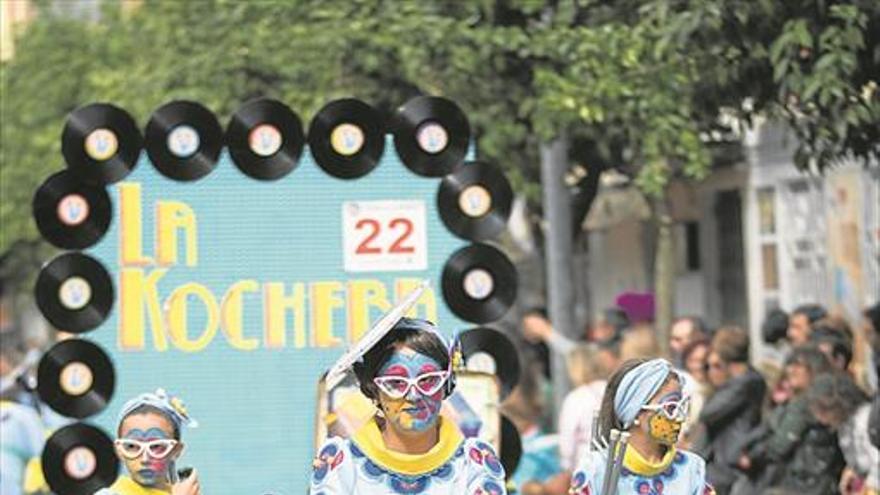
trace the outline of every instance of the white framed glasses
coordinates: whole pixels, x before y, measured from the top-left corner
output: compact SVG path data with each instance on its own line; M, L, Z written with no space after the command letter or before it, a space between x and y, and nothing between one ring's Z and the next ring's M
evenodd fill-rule
M683 422L687 419L690 408L690 397L686 396L679 400L672 400L657 404L650 404L642 407L643 410L658 411L662 413L666 418L672 421Z
M125 457L129 459L135 459L143 455L145 451L153 458L160 459L167 457L178 443L178 441L173 439L160 439L145 441L124 438L122 439L116 439L114 443L120 453Z
M450 371L435 371L421 374L413 378L398 376L382 376L376 377L372 380L380 390L392 399L399 399L405 397L413 387L422 394L428 396L432 395L440 391L446 382L449 376Z

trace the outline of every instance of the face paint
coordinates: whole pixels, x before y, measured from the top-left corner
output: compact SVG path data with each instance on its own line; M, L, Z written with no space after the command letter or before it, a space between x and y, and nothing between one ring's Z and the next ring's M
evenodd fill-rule
M169 464L173 462L178 453L174 452L161 459L150 456L149 449L145 449L141 455L133 459L120 456L132 479L140 485L150 487L162 487L168 483ZM167 423L166 419L154 414L136 414L125 419L123 425L121 438L143 442L161 439L173 439L173 434L165 429L155 426L156 422L153 418L160 418L163 422Z
M653 410L648 421L648 432L651 438L664 445L672 446L676 444L682 427L683 421L669 419L665 413L661 410ZM664 404L681 401L682 397L681 393L676 391L665 395L658 400L655 404Z
M387 419L396 429L406 432L423 432L435 425L438 419L443 397L443 388L429 396L424 395L414 387L410 387L406 395L399 399L393 399L384 393L380 392L380 403ZM405 347L396 351L389 359L379 372L379 376L395 376L413 378L425 373L435 372L443 369L436 360Z

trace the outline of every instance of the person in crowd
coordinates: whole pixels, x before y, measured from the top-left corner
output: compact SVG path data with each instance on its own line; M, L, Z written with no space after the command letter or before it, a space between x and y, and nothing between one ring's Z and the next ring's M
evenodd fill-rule
M824 307L817 304L805 304L794 309L789 316L789 323L786 336L789 342L793 346L799 346L808 343L812 329L812 325L817 321L827 316L827 312Z
M630 328L625 331L622 337L620 345L620 351L621 359L625 361L627 360L641 358L654 358L660 354L660 350L653 327L647 323L642 323Z
M692 342L696 340L705 340L708 336L707 327L700 316L683 316L675 319L670 328L669 347L673 362L678 369L684 369L683 353L686 347Z
M545 342L554 352L566 357L580 342L555 331L546 316L541 311L530 311L523 317L522 324L523 331L527 340ZM604 310L595 318L592 325L586 329L585 339L589 342L600 343L618 341L629 324L626 314L621 308L612 307Z
M375 416L349 438L331 437L320 447L314 460L310 488L311 494L370 494L409 493L473 495L479 493L506 494L504 469L492 447L484 441L472 438L466 439L453 421L443 417L440 413L443 402L454 390L454 346L447 346L434 324L425 320L402 318L391 327L384 329L384 335L367 335L363 338L377 343L365 350L353 367L361 392L375 404L377 411Z
M814 324L810 336L810 342L826 355L833 366L839 371L844 372L848 370L853 357L853 343L852 338L847 336L847 334L832 326L831 322L823 319Z
M761 332L763 340L768 344L775 344L786 339L790 317L786 312L778 308L775 308L767 312L761 327Z
M567 365L570 379L574 387L566 396L561 407L558 421L560 438L559 442L562 467L570 472L573 470L578 459L582 458L588 449L592 438L592 424L594 413L598 413L608 378L616 367L607 368L602 366L603 361L597 357L599 353L595 346L581 345L568 355Z
M637 359L624 362L610 378L603 398L600 415L599 434L601 438L608 440L612 429L630 433L616 487L612 487L612 492L621 495L652 493L687 494L708 494L715 493L705 480L705 462L698 455L675 448L681 427L687 416L689 400L683 395L679 376L670 363L663 359ZM607 448L590 451L580 462L572 477L570 493L578 495L602 493L609 452Z
M558 435L549 435L543 432L539 423L544 406L542 402L538 382L533 375L526 373L521 375L520 383L501 405L501 412L512 421L520 435L522 449L522 453L516 468L509 480L519 493L542 493L539 486L561 472Z
M683 350L682 357L685 369L692 381L693 388L690 393L691 401L691 412L683 428L681 441L679 446L683 448L689 448L697 431L699 416L706 401L711 394L712 388L708 380L708 356L711 351L711 342L705 339L699 339L690 342Z
M183 452L182 429L196 427L197 423L189 416L185 406L179 398L168 395L162 388L152 393L141 394L125 403L120 411L117 432L117 438L114 443L117 454L129 475L120 475L110 487L98 491L95 495L200 495L200 484L197 471L193 470L183 477L175 464Z
M821 375L832 372L833 368L825 355L814 346L803 346L794 348L786 363L785 378L792 392L792 398L771 412L760 426L746 435L740 444L742 453L736 465L748 474L751 487L746 493L760 493L764 489L772 487L794 490L806 495L835 493L844 463L834 432L816 420L809 408L807 392L814 381Z
M819 423L837 432L839 445L846 461L846 466L840 479L838 487L842 495L877 494L880 490L880 452L870 441L868 433L868 423L871 406L865 393L859 388L851 377L841 372L822 374L815 379L807 393L807 401L810 411Z
M733 467L739 456L740 439L759 423L763 398L766 392L766 385L763 378L749 363L749 337L746 331L736 326L725 326L716 331L711 344L712 349L708 357L707 378L715 390L705 403L699 417L699 422L703 432L694 449L703 456L707 463L707 477L720 495L728 494L740 475Z

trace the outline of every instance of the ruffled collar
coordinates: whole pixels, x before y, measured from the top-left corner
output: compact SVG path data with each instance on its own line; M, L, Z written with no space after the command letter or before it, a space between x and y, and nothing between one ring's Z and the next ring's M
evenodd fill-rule
M639 475L649 477L655 476L666 471L675 459L677 452L675 448L669 448L662 459L657 462L650 461L643 456L631 445L625 450L624 461L624 467L628 470Z
M392 451L386 448L381 431L374 417L369 421L352 436L351 440L372 462L389 471L411 476L415 476L429 473L441 467L453 458L465 438L452 420L441 417L437 444L424 454L408 454Z

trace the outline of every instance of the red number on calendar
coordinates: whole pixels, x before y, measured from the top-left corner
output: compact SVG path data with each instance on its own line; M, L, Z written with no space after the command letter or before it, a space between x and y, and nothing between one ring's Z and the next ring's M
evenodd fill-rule
M358 246L356 250L356 254L377 254L381 253L381 248L369 245L379 235L381 227L378 221L371 219L362 219L356 223L355 228L359 230L366 226L372 229L372 231Z
M388 252L398 254L413 253L416 249L412 246L404 246L404 242L409 238L413 230L413 224L409 219L403 218L394 218L389 224L390 229L395 230L397 226L403 226L403 232L391 246Z

